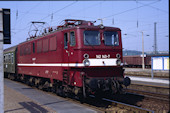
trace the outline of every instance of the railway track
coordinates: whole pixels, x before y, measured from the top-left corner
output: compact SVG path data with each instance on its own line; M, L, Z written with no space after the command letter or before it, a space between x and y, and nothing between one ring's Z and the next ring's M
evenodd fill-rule
M89 98L83 103L79 102L81 101L70 99L69 97L70 101L72 101L79 104L86 106L95 110L99 112L97 113L154 113L154 111L147 109L143 108L128 104L120 102L105 98L98 99L96 100L95 96L92 96L91 94L90 98Z
M119 102L125 103L135 106L147 109L149 109L155 112L156 113L169 113L170 111L169 105L170 99L169 101L169 96L168 94L154 93L152 92L142 91L131 89L127 89L126 92L127 92L126 95L120 95L116 96L116 94L113 98L113 100L115 100Z
M107 101L112 103L110 107L109 105L109 108L106 109L106 113L154 113L154 111L150 110L135 106L123 103L108 99L104 98L102 98L102 100Z
M168 94L154 93L155 92L142 91L134 89L126 89L126 92L130 94L139 95L144 96L146 98L158 99L159 100L168 101L169 103L169 95Z

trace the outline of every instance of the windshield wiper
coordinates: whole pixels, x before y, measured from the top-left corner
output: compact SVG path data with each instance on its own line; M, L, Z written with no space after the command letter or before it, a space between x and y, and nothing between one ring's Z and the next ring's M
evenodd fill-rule
M85 40L88 44L90 46L94 49L94 46L90 44L90 43L85 37Z

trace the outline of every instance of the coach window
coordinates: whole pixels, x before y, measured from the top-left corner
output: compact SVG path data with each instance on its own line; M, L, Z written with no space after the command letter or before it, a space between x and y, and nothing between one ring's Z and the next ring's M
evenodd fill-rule
M67 45L68 39L68 34L66 32L64 35L64 49L67 49L68 47L68 43Z
M5 63L8 63L8 54L4 55L6 56L5 59Z
M70 32L70 46L75 46L76 44L75 36L75 32L71 31L73 32Z
M5 54L5 63L7 63L7 54Z
M13 65L14 61L14 56L12 52L11 57L11 62Z
M6 63L5 61L5 57L6 57L4 54L4 63Z
M11 63L11 56L9 52L8 59L8 63Z

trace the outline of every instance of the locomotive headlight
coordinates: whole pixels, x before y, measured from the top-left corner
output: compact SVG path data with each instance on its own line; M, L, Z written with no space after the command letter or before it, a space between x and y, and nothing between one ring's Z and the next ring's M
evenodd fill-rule
M85 59L89 58L89 54L86 53L83 55Z
M83 62L84 66L89 66L90 65L90 61L88 59L84 59Z
M121 65L121 60L119 59L117 59L116 63L117 65Z
M118 52L116 55L117 58L120 58L120 54Z

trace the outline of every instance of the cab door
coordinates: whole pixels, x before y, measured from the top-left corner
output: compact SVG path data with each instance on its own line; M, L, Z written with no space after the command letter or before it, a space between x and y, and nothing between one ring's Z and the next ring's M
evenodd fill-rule
M64 55L62 56L64 56L64 60L65 66L70 67L68 66L72 66L74 65L70 65L75 63L75 59L74 55L75 57L74 50L76 44L75 31L68 31L70 32L65 32L64 35L64 53L63 51ZM69 65L70 62L72 64Z
M64 35L64 45L63 58L63 64L62 65L67 68L69 67L69 32L65 32Z

